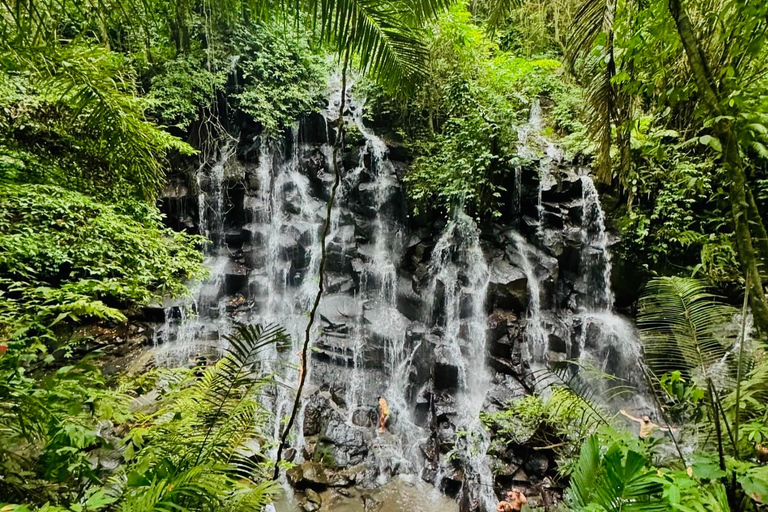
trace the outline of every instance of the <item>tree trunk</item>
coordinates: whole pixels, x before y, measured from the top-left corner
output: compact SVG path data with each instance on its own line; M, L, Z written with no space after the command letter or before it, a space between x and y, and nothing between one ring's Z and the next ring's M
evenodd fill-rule
M750 230L749 204L747 198L747 184L738 141L731 121L723 119L714 125L714 135L721 141L723 164L728 173L729 181L729 197L739 259L749 285L750 304L757 327L764 333L768 332L768 310ZM680 0L669 0L669 10L674 20L691 68L694 80L705 104L714 115L722 116L723 112L710 70L689 18ZM754 224L762 226L762 221L759 216L751 219Z
M177 53L188 53L190 48L189 29L187 17L189 7L188 0L177 0L174 4L174 15L171 24L172 39L176 47Z
M749 207L749 219L750 225L753 229L755 234L757 235L756 239L757 251L760 262L762 266L761 270L768 273L768 268L766 268L766 259L768 259L768 233L762 221L759 210L749 185L746 185L746 196Z

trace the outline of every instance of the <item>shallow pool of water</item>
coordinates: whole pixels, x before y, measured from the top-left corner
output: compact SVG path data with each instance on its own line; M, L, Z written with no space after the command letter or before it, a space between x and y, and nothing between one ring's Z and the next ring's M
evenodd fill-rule
M322 501L321 511L346 512L366 512L365 504L366 500L373 505L367 512L458 512L458 503L444 495L432 486L411 475L402 475L394 478L379 489L367 490L352 488L341 490L350 496L344 496L334 489L329 489L320 494ZM302 498L301 493L296 493L291 489L286 489L282 496L275 503L276 512L303 512L300 502Z

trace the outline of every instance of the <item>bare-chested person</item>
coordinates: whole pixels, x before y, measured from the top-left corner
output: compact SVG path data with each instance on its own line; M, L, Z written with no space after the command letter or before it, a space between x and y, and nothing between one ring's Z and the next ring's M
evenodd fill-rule
M620 413L629 419L639 424L640 428L639 437L642 439L650 439L656 430L665 430L671 432L675 432L678 430L672 427L659 425L651 421L650 415L644 415L640 418L631 415L621 408Z
M379 415L379 434L383 434L385 431L387 418L390 414L390 410L387 402L385 398L381 396L378 397Z
M500 502L497 506L496 512L520 512L522 508L527 502L526 496L518 489L514 489L507 492L506 499Z

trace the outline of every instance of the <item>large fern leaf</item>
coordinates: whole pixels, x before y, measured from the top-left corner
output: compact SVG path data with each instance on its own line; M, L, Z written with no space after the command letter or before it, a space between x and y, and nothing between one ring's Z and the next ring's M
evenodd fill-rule
M656 375L678 370L689 378L708 379L719 365L726 363L729 347L734 342L725 335L723 328L733 317L737 309L724 303L721 299L708 291L704 281L674 277L663 277L649 281L639 302L638 322L646 361Z
M249 390L265 380L264 376L254 377L253 368L259 361L263 349L269 346L287 342L288 336L281 326L273 324L265 326L237 324L235 334L225 338L229 343L226 356L219 363L205 385L207 391L203 399L205 403L205 410L203 416L203 425L207 428L196 458L199 462L204 451L211 448L206 445L210 439L217 439L226 432L216 432L229 413L238 408L242 402L242 397L247 395ZM237 391L239 398L231 401ZM242 417L235 414L235 419Z

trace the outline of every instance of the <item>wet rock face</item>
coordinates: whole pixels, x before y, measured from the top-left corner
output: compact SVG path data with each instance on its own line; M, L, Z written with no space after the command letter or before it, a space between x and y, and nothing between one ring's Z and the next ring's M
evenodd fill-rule
M488 306L494 309L498 309L504 311L513 311L519 313L524 313L528 303L528 287L527 278L524 272L502 257L499 257L491 262L490 269Z
M468 248L466 231L441 240L451 223L425 215L410 218L401 179L407 168L408 156L369 133L362 133L356 143L348 139L327 253L324 294L317 315L318 334L312 347L310 380L299 427L306 444L295 456L309 460L293 468L288 480L296 487L318 490L341 482L372 481L381 473L416 472L459 500L464 510L479 510L481 501L474 469L448 455L467 426L456 398L476 376L467 361L483 361L489 372L488 388L476 404L491 413L531 391L529 333L537 327L547 332L542 351L553 360L578 356L580 334L592 328L574 329L573 315L588 290L580 276L584 254L582 181L574 167L545 162L521 169L520 190L512 191L520 203L505 210L516 213L496 223L484 223ZM160 200L169 225L180 230L207 234L214 242L209 254L215 263L215 278L204 285L196 303L210 339L219 338L218 323L228 318L254 322L275 315L301 335L306 310L314 295L319 252L317 246L333 179L330 146L335 133L321 115L311 115L301 123L298 135L268 147L256 138L241 141L233 161L213 163L194 179L173 178ZM526 464L514 452L496 454L504 469L497 474L497 490L512 484L539 486L553 474L554 463L521 446L517 450L531 456ZM397 392L389 398L393 411L386 435L377 435L377 396ZM320 467L319 459L340 470L366 463L368 476L357 479ZM176 321L165 308L146 308L146 318L165 323ZM479 250L486 275L469 267L470 248ZM533 307L558 315L533 315ZM308 495L305 509L320 505ZM294 382L296 373L286 373L285 382ZM451 264L454 272L438 272ZM477 283L487 278L486 289ZM478 289L488 290L478 299Z
M324 439L331 443L334 448L334 459L336 464L341 467L346 467L362 463L365 459L369 449L367 440L363 429L355 426L349 425L339 419L332 419L325 428Z
M325 469L321 464L314 462L306 462L300 465L295 466L286 472L286 477L291 485L299 489L305 489L324 490L329 484L329 480Z

